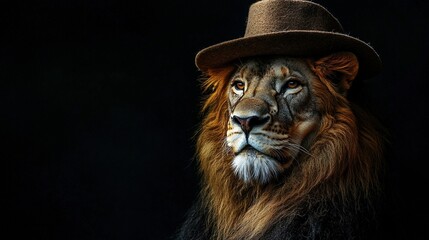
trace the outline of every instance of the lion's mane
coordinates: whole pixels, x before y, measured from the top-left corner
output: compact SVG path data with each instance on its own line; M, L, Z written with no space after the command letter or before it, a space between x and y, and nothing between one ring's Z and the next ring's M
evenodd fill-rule
M283 221L287 226L302 215L305 210L317 205L315 209L322 214L330 208L334 208L341 212L345 209L358 212L365 206L360 206L362 202L370 202L373 197L378 195L380 188L379 173L381 168L382 148L382 140L375 127L372 117L353 104L342 94L338 93L329 79L330 73L323 68L317 67L317 62L308 61L318 79L314 85L317 103L320 107L322 119L309 149L310 155L303 155L298 164L294 164L284 176L268 185L246 184L239 180L231 168L233 154L227 150L225 139L228 117L227 88L229 87L228 80L235 69L231 67L209 70L207 78L203 83L204 90L210 93L204 101L202 109L204 117L198 137L197 150L200 168L203 179L202 200L201 207L207 211L206 225L211 227L211 238L216 239L249 239L261 237L277 223Z

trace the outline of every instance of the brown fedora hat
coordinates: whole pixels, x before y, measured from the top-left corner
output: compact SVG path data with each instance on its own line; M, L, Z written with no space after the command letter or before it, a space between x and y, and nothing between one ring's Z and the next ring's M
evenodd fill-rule
M366 43L354 37L345 34L341 25L335 17L327 10L322 6L314 2L302 0L263 0L255 3L250 6L245 34L244 37L223 42L206 48L197 53L195 60L196 65L200 70L205 71L212 68L217 68L236 60L248 57L266 55L282 55L292 57L317 57L340 51L351 51L357 56L360 66L358 78L368 78L373 76L379 72L381 68L381 61L378 55L373 48Z

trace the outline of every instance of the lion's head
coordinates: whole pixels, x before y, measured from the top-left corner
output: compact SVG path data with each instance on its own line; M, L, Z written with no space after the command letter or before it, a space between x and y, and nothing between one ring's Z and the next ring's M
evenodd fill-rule
M377 191L381 152L381 142L368 116L349 102L347 94L358 72L359 64L355 54L348 52L338 52L318 59L308 58L292 58L279 56L250 58L223 68L207 70L208 77L203 84L205 90L211 92L204 103L203 110L205 115L198 141L198 154L205 185L203 197L211 219L214 223L217 238L245 239L258 236L268 230L273 223L284 218L291 219L300 214L302 206L333 201L339 201L349 206L368 198Z

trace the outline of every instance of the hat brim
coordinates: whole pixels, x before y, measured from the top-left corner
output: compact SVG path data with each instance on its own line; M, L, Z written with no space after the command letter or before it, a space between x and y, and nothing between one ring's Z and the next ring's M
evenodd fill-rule
M319 57L333 53L343 51L349 51L355 54L359 61L359 66L358 78L369 78L380 72L381 68L381 62L380 58L373 48L366 43L358 39L345 34L332 32L316 31L303 31L296 30L290 31L279 32L240 38L220 43L206 48L197 53L195 60L196 66L203 71L214 68L218 68L239 59L256 56L273 55L282 55L290 57Z

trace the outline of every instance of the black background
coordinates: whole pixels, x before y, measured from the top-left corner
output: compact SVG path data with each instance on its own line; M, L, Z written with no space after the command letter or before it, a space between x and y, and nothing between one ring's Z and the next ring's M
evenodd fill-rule
M200 102L199 73L194 65L194 56L199 50L212 44L242 36L248 7L253 1L219 1L197 0L188 1L47 0L43 1L17 1L11 6L2 5L0 19L1 28L0 39L0 124L2 175L6 186L3 191L6 201L2 215L6 223L2 234L12 234L11 240L26 237L33 239L167 239L178 229L198 190L198 178L194 158L194 134L198 128ZM368 82L357 99L378 117L390 131L392 144L388 154L388 181L385 222L387 237L401 239L429 239L427 201L428 179L427 160L429 111L427 105L428 98L429 36L428 6L425 0L357 1L319 1L340 20L346 32L371 44L382 57L384 68L382 73Z

